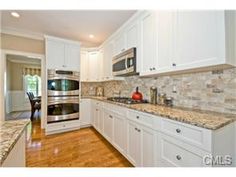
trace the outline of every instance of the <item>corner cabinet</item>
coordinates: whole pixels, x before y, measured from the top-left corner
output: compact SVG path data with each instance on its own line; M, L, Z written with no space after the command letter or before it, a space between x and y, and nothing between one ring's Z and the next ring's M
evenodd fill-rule
M47 36L45 36L46 42L46 63L47 69L55 69L66 70L79 71L80 69L80 43L75 41L72 41L55 37Z

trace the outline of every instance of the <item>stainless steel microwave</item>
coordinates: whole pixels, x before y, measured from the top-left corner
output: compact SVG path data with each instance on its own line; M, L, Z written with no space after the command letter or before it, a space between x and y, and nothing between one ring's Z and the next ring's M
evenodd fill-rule
M138 73L136 71L136 48L131 48L115 56L112 61L112 68L113 76L126 76L137 75Z

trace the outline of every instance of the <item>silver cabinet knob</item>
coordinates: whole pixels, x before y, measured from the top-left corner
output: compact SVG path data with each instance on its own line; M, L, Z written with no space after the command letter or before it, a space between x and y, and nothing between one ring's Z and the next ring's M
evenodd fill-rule
M113 116L109 115L110 118L113 118Z
M177 155L176 158L177 160L181 160L183 158L179 155Z
M157 68L154 67L151 69L155 70Z
M176 63L172 63L172 66L176 66Z
M137 116L135 117L138 119L141 117Z
M148 70L152 71L152 68L151 68Z
M176 129L176 130L177 133L181 133L181 130L180 129Z

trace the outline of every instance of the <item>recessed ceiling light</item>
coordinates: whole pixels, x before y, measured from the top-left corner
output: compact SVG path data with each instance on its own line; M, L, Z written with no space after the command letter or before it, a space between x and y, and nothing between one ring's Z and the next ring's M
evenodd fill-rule
M90 33L89 38L94 38L94 36L95 35L91 34Z
M20 17L19 13L15 12L11 12L11 15L16 18L19 18Z

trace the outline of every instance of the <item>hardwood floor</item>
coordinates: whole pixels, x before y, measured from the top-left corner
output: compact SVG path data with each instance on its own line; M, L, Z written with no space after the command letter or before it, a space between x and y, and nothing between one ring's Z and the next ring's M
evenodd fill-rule
M40 130L40 120L35 120L29 128L27 139L26 159L26 163L27 167L133 167L126 158L125 158L111 145L93 128L86 128L75 131L53 135L45 136L45 132Z

